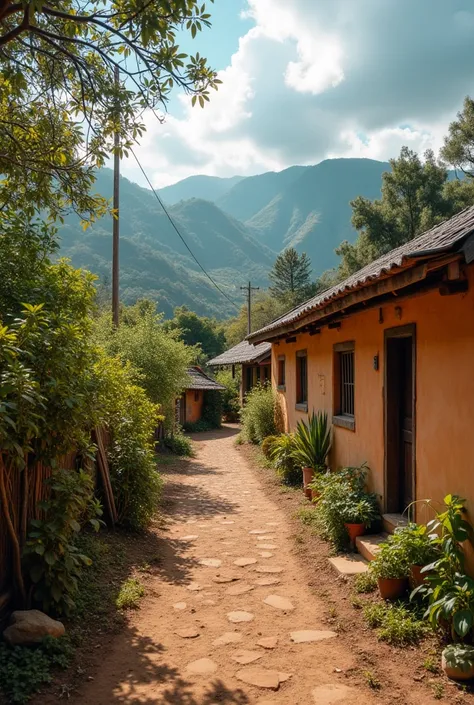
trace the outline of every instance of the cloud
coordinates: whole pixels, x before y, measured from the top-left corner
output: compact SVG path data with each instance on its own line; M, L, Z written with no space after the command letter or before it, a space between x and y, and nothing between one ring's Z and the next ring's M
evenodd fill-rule
M223 85L205 109L192 108L188 98L180 97L181 114L169 115L163 126L147 115L148 133L138 154L157 186L161 186L194 173L217 175L249 174L281 169L296 163L316 163L329 156L362 156L385 159L396 155L404 143L421 152L428 147L438 149L448 125L461 105L465 95L474 92L472 47L474 43L474 10L471 0L357 0L267 0L248 0L247 14L255 24L240 40L238 50L220 75ZM126 163L123 168L126 175L132 164Z

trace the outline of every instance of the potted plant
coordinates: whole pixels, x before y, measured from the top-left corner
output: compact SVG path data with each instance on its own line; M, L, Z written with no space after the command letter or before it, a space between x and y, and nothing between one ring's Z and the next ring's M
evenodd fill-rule
M367 527L380 518L376 496L370 493L366 493L363 497L352 494L348 496L346 502L341 505L341 513L345 528L349 536L351 543L354 544L356 537L364 534Z
M409 566L405 550L394 542L390 536L387 542L380 544L379 551L369 567L377 579L380 594L383 599L392 600L399 598L405 593L408 587L408 582Z
M426 580L426 567L439 557L440 552L436 542L436 534L430 534L427 526L414 523L406 525L408 526L396 528L392 540L405 550L410 571L409 575L411 588L415 588L423 584Z
M331 447L331 427L328 420L328 416L326 412L319 411L316 415L314 412L309 416L307 423L302 420L298 422L296 431L294 435L294 446L293 455L294 459L302 469L305 494L310 498L312 494L309 486L314 476L315 472L323 472L326 468L326 459Z
M448 678L458 681L466 681L474 678L474 647L460 643L456 643L450 645L443 650L442 655L442 669Z

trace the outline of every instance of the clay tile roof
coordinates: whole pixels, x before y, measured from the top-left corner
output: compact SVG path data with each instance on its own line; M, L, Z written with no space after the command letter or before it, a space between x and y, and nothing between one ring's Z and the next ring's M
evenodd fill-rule
M319 308L334 299L339 298L350 291L371 283L383 275L390 274L391 270L405 266L413 259L438 255L453 250L474 231L474 206L465 209L456 215L399 247L382 256L341 282L321 293L280 317L265 327L249 335L247 340L262 339L262 335L273 333L280 327L297 321L310 312Z
M211 360L207 364L211 366L220 366L236 364L257 363L269 356L271 351L271 343L262 343L254 345L245 340L237 345Z
M186 385L186 389L193 390L223 390L226 388L219 384L209 376L198 366L188 368L189 383Z

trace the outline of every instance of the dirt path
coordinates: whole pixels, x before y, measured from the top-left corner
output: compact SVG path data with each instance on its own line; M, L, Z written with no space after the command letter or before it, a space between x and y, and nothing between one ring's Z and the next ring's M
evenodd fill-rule
M197 457L190 462L177 464L167 475L167 509L166 548L158 575L147 577L147 594L139 611L131 616L128 625L101 654L102 660L93 679L82 687L75 698L84 705L105 705L124 703L191 705L299 705L336 703L358 705L377 703L377 695L350 683L342 673L353 666L355 657L350 648L324 622L326 606L310 592L304 575L292 551L291 530L283 511L277 507L234 445L236 429L228 427L221 431L196 437Z

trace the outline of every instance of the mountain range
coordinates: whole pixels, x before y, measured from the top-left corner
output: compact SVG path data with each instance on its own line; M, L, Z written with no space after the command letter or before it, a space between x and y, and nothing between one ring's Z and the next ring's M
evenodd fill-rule
M166 215L152 192L122 177L120 181L120 279L122 300L127 303L146 297L157 300L159 309L169 316L175 306L184 304L202 315L228 316L235 313L235 308L211 283L190 253L189 248L205 270L232 301L242 303L240 286L251 280L253 284L264 287L268 284L267 275L278 252L290 245L310 255L315 276L338 264L334 249L345 239L353 241L356 235L351 225L350 201L360 194L372 199L380 196L382 173L390 168L388 163L365 159L331 159L314 166L294 166L279 172L270 172L255 176L224 178L204 176L192 176L160 191L172 221ZM112 217L107 215L84 232L77 216L69 215L60 230L61 254L71 258L74 265L86 268L97 274L106 287L110 282ZM112 197L113 173L108 168L97 172L96 191L108 199Z

